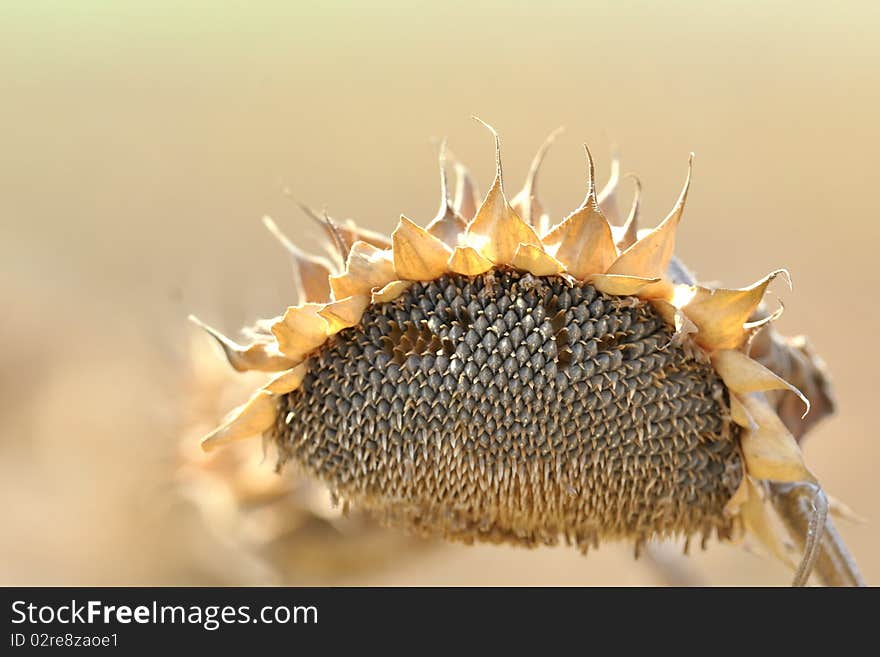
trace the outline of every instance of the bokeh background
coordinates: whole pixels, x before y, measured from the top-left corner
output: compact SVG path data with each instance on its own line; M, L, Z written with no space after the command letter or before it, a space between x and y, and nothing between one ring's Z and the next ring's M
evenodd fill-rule
M805 455L827 489L869 519L840 527L869 582L880 583L877 393L880 270L877 263L880 129L880 5L872 2L582 2L180 2L4 0L0 14L0 303L0 419L0 584L166 584L261 583L272 579L227 549L173 493L179 439L192 414L189 353L194 331L185 318L192 311L231 335L256 316L273 316L292 299L289 262L258 220L268 213L305 248L319 248L320 233L297 209L290 196L376 229L390 230L401 212L423 222L433 216L439 198L434 138L445 136L485 189L494 171L491 138L469 115L478 114L501 131L508 188L517 188L540 141L559 124L568 128L548 157L541 181L543 201L556 218L578 205L584 193L583 141L589 142L604 180L612 141L620 145L624 168L641 174L645 223L665 216L683 181L688 151L697 152L694 179L677 251L704 279L744 286L780 265L791 269L795 291L776 287L787 308L779 329L808 335L828 363L836 384L840 412L808 437ZM541 550L436 545L380 551L368 569L295 569L284 581L339 584L656 584L665 580L650 563L633 560L630 547L607 545L585 558L565 547ZM736 547L712 544L707 552L671 562L691 581L721 584L785 584L787 569Z

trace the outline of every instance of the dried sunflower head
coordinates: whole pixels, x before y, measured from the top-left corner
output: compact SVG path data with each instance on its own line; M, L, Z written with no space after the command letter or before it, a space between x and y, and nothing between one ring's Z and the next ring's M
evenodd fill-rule
M327 219L325 226L340 256L337 263L305 254L282 237L294 259L301 299L277 318L260 321L248 332L252 342L242 346L212 331L234 368L275 374L201 443L206 450L259 434L278 450L280 467L291 460L328 485L337 497L411 531L466 541L553 544L561 537L585 550L604 540L645 540L680 536L734 540L751 533L778 557L793 564L792 538L804 553L795 581L803 584L815 563L833 562L844 581L858 582L857 571L827 522L827 498L804 462L796 438L806 430L810 402L780 371L820 396L815 418L831 410L827 381L810 352L778 337L761 302L771 281L788 273L776 270L744 289L722 289L700 285L672 254L690 183L690 171L672 211L654 229L638 231L638 194L624 223L613 222L617 169L603 192L596 192L591 156L586 200L554 226L536 198L535 182L544 147L536 159L524 189L509 202L504 190L499 141L496 134L496 173L490 190L479 204L472 181L459 164L455 201L448 200L444 173L439 215L424 228L402 216L390 238Z

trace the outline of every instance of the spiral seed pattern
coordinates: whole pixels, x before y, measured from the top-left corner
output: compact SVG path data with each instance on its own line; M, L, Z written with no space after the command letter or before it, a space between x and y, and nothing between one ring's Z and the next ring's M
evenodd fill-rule
M632 297L611 297L586 284L497 270L475 278L449 274L434 281L414 284L396 301L370 306L358 326L338 333L313 356L303 387L281 398L278 421L270 436L280 450L280 466L291 459L328 484L340 498L378 513L385 521L424 534L439 533L449 538L535 545L556 543L560 537L585 549L605 539L630 539L640 542L653 536L728 534L731 527L722 510L741 480L743 468L737 441L738 427L730 422L725 388L711 367L685 340L678 340L651 304Z

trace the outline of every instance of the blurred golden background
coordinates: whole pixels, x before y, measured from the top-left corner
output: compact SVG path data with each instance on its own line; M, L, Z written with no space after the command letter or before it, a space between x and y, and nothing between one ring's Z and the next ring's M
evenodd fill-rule
M870 520L861 526L837 522L869 583L880 583L880 520L877 469L880 445L876 435L880 268L877 263L880 126L880 6L871 2L434 2L135 2L10 0L4 3L0 43L0 237L3 367L0 371L0 498L4 500L0 552L0 584L239 584L278 581L227 549L172 492L181 431L192 414L189 351L195 331L185 320L191 311L231 335L258 316L273 316L293 300L289 261L258 221L268 213L304 248L318 249L321 233L284 193L376 229L390 231L401 212L423 223L434 215L439 196L434 138L445 136L485 189L494 171L491 138L469 115L480 115L501 132L508 188L517 189L535 150L550 130L566 125L541 173L542 200L557 219L581 202L585 186L584 140L591 145L603 183L612 141L620 145L624 171L638 171L644 186L642 218L649 226L667 213L683 181L688 151L696 151L694 179L677 252L702 278L740 287L783 265L793 273L794 293L776 284L787 309L779 330L808 335L834 375L840 412L807 437L806 458L827 489ZM565 547L534 550L448 545L383 548L371 567L338 571L301 566L283 579L298 584L656 584L664 580L626 546L607 545L585 557ZM791 576L784 567L738 548L715 544L682 562L693 581L720 584L785 584Z

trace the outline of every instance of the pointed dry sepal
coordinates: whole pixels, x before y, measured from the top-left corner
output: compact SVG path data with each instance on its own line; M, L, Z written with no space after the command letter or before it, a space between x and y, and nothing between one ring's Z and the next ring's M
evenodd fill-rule
M663 277L674 251L676 229L680 222L687 198L691 177L693 154L691 154L688 164L688 171L685 183L676 204L668 216L656 227L621 254L609 269L608 273L648 277Z
M736 393L743 393L762 392L772 390L788 390L797 395L803 403L805 408L802 418L810 411L810 402L797 388L742 352L730 349L716 350L710 358L716 371L730 390Z
M617 229L615 239L615 244L619 252L623 252L635 244L638 238L638 219L640 207L641 189L641 184L639 179L633 174L628 174L627 177L632 179L635 187L633 201L628 215L623 225Z
M245 328L241 330L247 335L254 337L254 339L260 339L271 336L271 327L281 319L281 316L277 316L272 318L259 318L255 320L254 326Z
M463 217L459 215L453 210L451 206L447 206L443 212L432 220L426 228L426 231L443 242L451 248L455 248L459 243L460 237L464 235L467 224Z
M493 268L493 263L489 260L481 255L477 250L469 246L461 246L454 249L453 253L448 262L448 269L454 273L470 276L475 276L486 272Z
M449 196L446 169L446 144L445 139L440 146L439 161L441 196L441 202L437 215L427 226L425 230L451 248L457 246L460 238L464 233L467 223L463 217L456 213L452 202Z
M611 163L609 179L597 196L597 202L605 216L615 222L619 219L616 198L616 193L621 177L620 172L621 172L619 151L616 145L612 145L611 150Z
M784 313L784 305L781 300L777 299L778 307L773 312L752 321L744 323L743 328L746 335L746 344L750 347L746 351L751 353L750 349L752 349L759 334L767 335L769 340L769 331L763 331L764 327L768 327L777 321ZM758 312L763 314L762 310L759 306Z
M228 361L235 370L241 372L254 370L258 371L275 372L287 369L292 365L291 361L279 352L271 342L258 341L246 346L240 345L191 314L189 319L216 340L223 350Z
M278 322L272 325L271 330L276 340L279 350L296 364L300 363L308 354L326 341L328 334L327 321L318 313L326 306L323 304L308 303L289 307Z
M308 371L307 363L302 363L281 373L271 379L261 390L276 394L286 394L300 387Z
M467 243L476 249L486 258L495 264L504 265L511 264L519 244L529 244L540 247L541 242L534 230L518 216L508 204L497 178L473 221L468 226L466 232Z
M467 221L471 220L475 215L479 204L479 193L475 182L467 169L462 163L456 161L454 168L456 175L456 185L453 200L453 209L455 213L463 218Z
M382 288L371 293L371 303L373 304L391 301L401 296L413 283L412 281L397 280L389 283Z
M347 256L349 250L354 243L359 240L366 242L380 249L390 248L390 242L388 237L378 232L358 226L354 220L349 219L339 222L330 217L325 211L320 214L305 203L297 201L297 204L303 212L321 226L327 234L328 238L344 260Z
M528 272L535 276L549 276L559 274L565 271L565 267L561 262L544 251L544 249L530 244L520 244L516 252L512 262L513 267L519 270Z
M324 230L328 237L328 242L324 243L325 251L330 255L333 260L333 269L336 271L344 267L345 260L351 245L351 240L346 240L342 232L336 222L324 211L321 215L306 204L300 201L295 201L302 212L316 223Z
M362 294L348 297L326 305L319 311L319 315L327 322L327 335L333 335L346 328L352 327L358 324L371 301L371 294Z
M559 127L546 138L533 159L524 185L520 192L511 200L511 205L516 213L525 221L533 226L539 227L548 221L537 195L537 182L539 170L550 147L557 136L562 132L563 128Z
M334 299L342 299L355 295L369 295L373 288L382 288L388 283L397 278L394 268L392 249L380 249L364 241L357 241L352 246L347 259L345 272L337 276L331 276L329 280Z
M519 244L531 244L540 248L542 242L531 226L521 219L511 207L504 194L500 150L500 139L494 129L481 121L493 133L496 149L496 174L492 186L474 218L468 225L466 231L466 242L487 259L498 265L511 265Z
M595 193L593 160L589 151L585 146L588 163L589 182L587 196L582 206L550 230L542 239L549 253L565 265L567 272L579 280L584 280L595 274L604 274L614 261L617 255L610 226L598 206Z
M691 298L681 308L696 323L700 330L696 338L699 344L708 350L721 349L733 349L741 346L749 331L745 325L760 303L770 282L780 275L784 275L790 281L787 270L777 270L747 288L737 289L713 289L696 286L692 288Z
M542 239L549 253L563 263L570 274L581 281L593 274L604 274L614 261L617 255L610 226L596 204L594 197L589 197L588 202L550 230Z
M238 440L252 437L258 435L271 428L276 420L277 410L275 396L270 392L263 390L259 390L245 404L234 410L222 425L204 437L201 442L201 446L204 451L210 451L220 446Z
M447 263L452 254L452 250L445 243L402 215L398 225L392 234L393 265L399 278L414 281L428 281L439 277L447 272Z
M773 409L768 405L763 396L757 393L741 394L733 393L741 403L743 410L757 428L751 431L742 431L740 442L747 473L758 479L788 482L805 481L815 483L815 479L804 464L803 457L795 439L786 428Z
M263 219L264 225L289 253L293 261L294 277L298 295L298 300L302 302L326 302L330 300L330 293L329 278L334 267L325 259L308 254L297 247L287 236L283 234L273 220L266 215Z
M373 230L358 226L354 220L347 219L341 224L340 228L348 240L352 245L359 240L367 243L379 249L386 249L390 248L391 244L387 235Z

